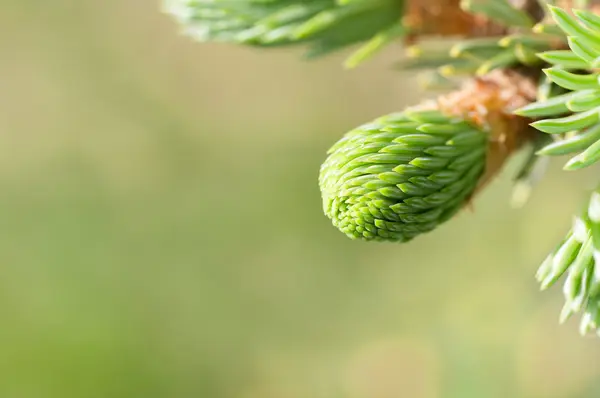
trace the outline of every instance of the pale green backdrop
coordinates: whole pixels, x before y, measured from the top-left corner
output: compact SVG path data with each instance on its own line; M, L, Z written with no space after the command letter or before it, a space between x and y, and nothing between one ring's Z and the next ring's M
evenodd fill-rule
M568 174L560 170L563 159L553 162L550 173L524 209L512 210L508 204L510 179L518 164L514 161L468 212L436 231L407 245L354 243L336 231L322 214L316 177L326 149L347 129L387 112L398 110L421 97L414 75L395 72L389 66L401 56L397 46L355 72L342 71L340 64L346 53L305 64L300 50L260 51L225 45L200 45L182 36L169 18L159 13L157 1L0 0L0 398L503 398L586 398L600 395L600 338L579 338L575 320L559 328L557 321L562 301L560 287L540 294L533 275L538 264L567 230L571 217L598 170Z

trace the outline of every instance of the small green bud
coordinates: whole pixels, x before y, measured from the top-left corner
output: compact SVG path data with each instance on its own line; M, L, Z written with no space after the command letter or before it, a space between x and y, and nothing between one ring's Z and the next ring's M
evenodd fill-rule
M349 132L331 148L327 159L321 168L319 184L322 192L324 210L335 226L351 238L405 242L423 233L430 231L454 215L465 203L476 187L485 167L488 135L470 123L448 117L438 111L411 111L385 116Z
M406 242L421 234L432 230L455 215L477 191L486 184L502 167L507 158L531 138L528 119L512 115L515 108L529 103L535 99L535 86L531 78L512 71L495 71L487 76L470 80L459 89L420 107L382 117L349 132L329 150L327 159L321 167L319 181L325 213L337 228L351 238L370 240Z

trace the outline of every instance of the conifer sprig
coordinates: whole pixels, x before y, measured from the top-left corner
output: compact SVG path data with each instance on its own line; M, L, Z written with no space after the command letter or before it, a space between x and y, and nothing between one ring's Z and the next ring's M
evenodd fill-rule
M357 43L367 42L347 60L347 66L352 67L369 58L386 45L404 35L405 31L401 23L403 8L403 0L206 0L165 0L164 9L178 20L186 33L198 41L211 41L230 42L263 47L281 46L306 43L309 47L307 57L317 57Z
M574 218L573 225L566 237L561 243L546 259L540 267L536 275L536 279L540 282L542 289L546 289L555 284L560 278L564 276L563 292L565 299L565 304L560 316L561 323L565 321L575 313L583 313L579 329L582 334L598 329L600 325L600 188L592 192L587 206L580 216ZM600 335L600 331L596 332Z
M551 137L552 141L536 152L542 156L574 155L565 166L565 170L575 170L590 166L600 160L600 74L595 70L600 64L600 17L595 13L585 10L574 10L570 13L563 9L549 5L550 16L556 23L555 34L562 33L566 38L569 48L539 53L540 58L552 67L543 70L547 80L563 90L520 109L516 113L521 116L539 119L531 125ZM598 329L600 325L600 262L600 219L600 189L592 193L588 205L580 216L575 217L572 227L566 237L541 265L536 276L543 290L550 287L564 277L563 290L565 302L560 318L562 323L576 313L583 313L579 329L582 334Z
M594 70L600 65L600 17L592 12L577 9L571 15L562 9L550 6L550 12L557 25L568 37L569 50L550 51L540 54L540 58L553 66L544 70L545 75L555 84L565 89L565 93L546 100L529 105L518 111L519 115L542 119L532 124L535 128L554 137L554 142L541 149L538 154L550 156L575 154L565 166L565 170L575 170L590 166L600 160L600 74Z

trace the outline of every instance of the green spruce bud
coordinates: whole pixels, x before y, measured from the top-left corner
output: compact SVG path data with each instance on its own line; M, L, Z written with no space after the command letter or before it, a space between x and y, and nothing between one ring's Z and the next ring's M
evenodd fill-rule
M422 233L430 231L456 213L475 188L484 170L487 138L486 133L466 122L449 118L436 111L418 111L389 115L351 131L330 150L330 156L322 166L320 180L325 213L331 218L335 226L351 238L361 238L369 240L388 240L405 242Z
M449 219L461 209L479 186L485 182L501 167L508 155L522 144L528 121L512 116L510 107L532 101L535 90L531 82L516 73L498 72L469 83L463 89L424 106L396 114L387 115L348 133L330 149L328 158L321 167L319 183L322 194L324 211L336 227L351 238L405 242L423 233L430 231Z

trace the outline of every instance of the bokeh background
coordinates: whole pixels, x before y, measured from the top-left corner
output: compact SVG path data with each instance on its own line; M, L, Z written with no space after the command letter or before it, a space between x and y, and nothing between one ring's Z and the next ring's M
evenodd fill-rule
M548 175L522 210L509 208L510 180L520 161L515 158L496 182L476 200L473 212L465 212L437 231L404 245L352 242L336 231L322 214L316 176L326 149L348 129L387 112L398 110L422 97L414 75L390 70L400 51L394 47L355 72L340 69L345 53L308 63L301 60L301 49L261 51L225 45L198 44L180 35L177 26L159 11L158 0L52 1L0 0L0 397L7 398L167 397L172 398L417 398L596 397L600 392L600 339L579 337L575 319L560 328L557 321L562 302L560 287L540 294L533 275L540 261L565 233L597 170L568 174L560 170L563 158L553 162Z

